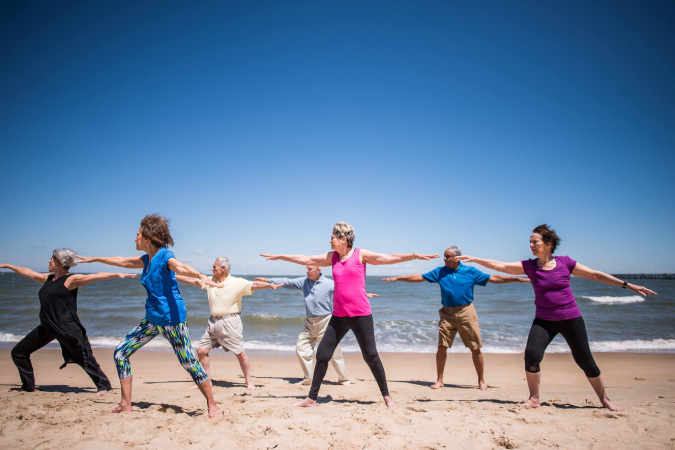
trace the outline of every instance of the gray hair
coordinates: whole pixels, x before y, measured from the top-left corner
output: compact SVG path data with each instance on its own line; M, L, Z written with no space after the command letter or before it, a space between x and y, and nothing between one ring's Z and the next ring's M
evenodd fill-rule
M452 253L454 258L455 257L459 256L462 254L460 249L456 246L451 246L446 250L450 250Z
M63 268L68 269L78 264L77 263L75 257L76 253L72 250L67 248L63 248L59 249L55 249L53 252L52 258L59 262L59 263Z
M355 237L355 232L352 226L344 222L339 222L334 225L333 233L336 237L341 238L346 238L347 243L348 247L352 248Z
M229 274L231 270L231 266L230 262L228 258L224 256L220 256L216 259L216 263L221 267L224 267L228 273Z

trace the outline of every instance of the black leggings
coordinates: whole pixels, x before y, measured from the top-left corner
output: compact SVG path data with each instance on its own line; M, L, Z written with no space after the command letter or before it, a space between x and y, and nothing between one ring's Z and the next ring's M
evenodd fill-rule
M60 343L61 347L67 351L74 362L84 369L96 386L98 391L111 390L111 384L94 357L87 338L82 336L81 331L73 331L74 336L65 336L57 332L48 326L41 324L24 337L11 351L11 356L18 370L22 384L21 390L31 392L35 390L35 378L30 358L31 354L55 339ZM78 341L77 337L83 338L84 345Z
M317 399L319 390L326 373L329 362L336 348L347 332L351 329L355 335L365 361L370 368L377 382L383 397L389 395L383 366L377 351L374 333L374 325L372 315L367 316L347 317L339 317L333 316L330 320L325 333L319 345L316 356L316 362L309 398L315 400Z
M600 372L594 360L590 349L584 320L581 316L573 319L558 321L551 321L535 318L529 334L525 352L525 371L537 374L540 370L539 364L543 358L545 350L558 333L562 334L570 348L575 361L588 378L594 378L599 376Z

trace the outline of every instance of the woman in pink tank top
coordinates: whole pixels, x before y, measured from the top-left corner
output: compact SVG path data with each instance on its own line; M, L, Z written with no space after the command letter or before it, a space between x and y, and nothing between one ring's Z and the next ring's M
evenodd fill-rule
M365 284L366 278L366 264L381 265L399 263L416 259L425 260L436 258L440 255L420 255L415 253L401 254L381 254L364 249L352 248L355 236L354 229L346 223L340 222L334 226L330 241L332 251L317 256L293 255L278 255L260 254L268 260L281 260L307 266L332 266L335 286L333 315L328 323L324 336L319 345L316 355L316 363L310 392L307 398L294 406L315 407L320 387L327 370L328 364L337 346L349 330L354 333L364 358L375 378L387 407L396 407L389 394L384 369L376 348L374 332L374 324Z

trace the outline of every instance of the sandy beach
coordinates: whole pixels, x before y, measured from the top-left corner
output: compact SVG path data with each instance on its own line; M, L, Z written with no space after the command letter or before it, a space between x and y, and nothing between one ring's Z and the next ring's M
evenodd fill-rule
M589 385L569 354L547 354L543 362L542 407L536 410L521 406L527 394L520 354L486 354L486 379L491 389L483 393L475 388L475 376L469 354L449 355L446 373L446 387L437 391L429 388L435 373L433 354L382 354L392 396L399 406L393 410L386 409L371 374L359 354L346 354L347 367L355 383L350 386L338 386L332 367L321 390L317 409L292 408L290 404L307 396L308 387L293 385L301 371L294 355L250 354L257 390L246 391L236 359L217 350L211 359L215 396L224 414L209 421L204 400L171 353L141 351L132 358L134 373L134 413L117 415L110 412L119 400L119 384L113 364L111 349L95 349L95 354L116 390L98 397L86 374L74 364L60 371L60 350L42 350L32 355L39 391L32 393L12 393L7 390L18 384L18 376L8 350L0 350L2 363L0 371L0 447L16 449L65 448L157 448L161 447L230 448L547 448L675 448L675 354L595 354L612 400L626 410L614 413L601 408Z

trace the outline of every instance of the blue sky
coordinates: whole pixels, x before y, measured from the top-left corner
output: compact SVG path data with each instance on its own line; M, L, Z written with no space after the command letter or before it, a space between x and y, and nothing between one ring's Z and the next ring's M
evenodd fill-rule
M258 252L319 254L329 249L328 240L334 222L348 221L357 231L356 246L380 252L441 253L447 245L458 244L466 254L511 261L529 258L529 230L548 221L564 239L559 251L587 265L610 272L675 272L673 228L675 109L674 4L670 2L456 2L434 1L400 2L134 2L124 3L58 2L3 2L0 18L0 166L3 219L0 223L0 260L44 270L52 248L69 247L90 256L136 255L133 240L143 215L156 212L171 218L177 258L207 271L216 255L230 256L234 273L303 273L299 265L261 260ZM441 261L369 268L372 275L422 272ZM87 266L88 270L110 270L104 266Z

